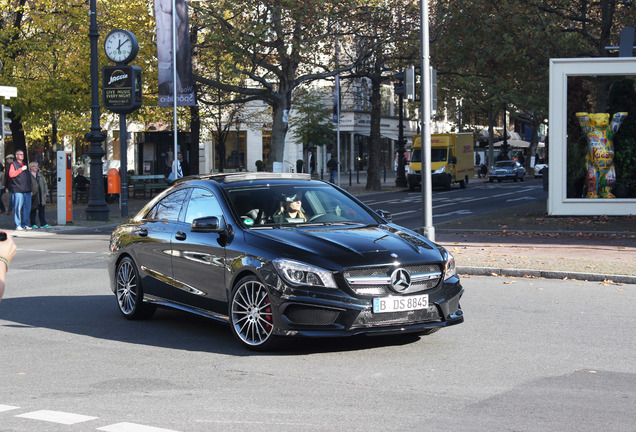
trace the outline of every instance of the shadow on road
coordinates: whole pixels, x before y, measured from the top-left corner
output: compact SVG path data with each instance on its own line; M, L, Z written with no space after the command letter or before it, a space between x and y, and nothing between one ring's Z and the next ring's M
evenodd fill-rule
M94 295L90 296L53 296L5 298L0 305L0 319L8 322L1 325L5 330L18 332L25 328L44 328L94 338L187 351L207 352L237 356L303 355L327 352L352 351L407 344L419 340L418 336L409 335L312 339L285 339L277 351L270 353L257 353L244 349L233 338L227 325L208 319L179 311L168 309L159 309L152 319L144 321L130 321L123 318L118 311L114 295Z

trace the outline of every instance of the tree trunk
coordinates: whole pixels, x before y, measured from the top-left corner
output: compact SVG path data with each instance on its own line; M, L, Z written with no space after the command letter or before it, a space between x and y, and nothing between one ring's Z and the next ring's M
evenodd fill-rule
M370 141L368 150L369 152L369 162L366 190L373 190L377 191L381 190L381 151L382 147L381 130L381 71L371 76L371 83L372 89L370 99L371 109Z
M191 148L190 148L188 164L190 168L190 175L199 174L199 153L200 131L201 124L198 106L190 106L191 120L190 124L191 134Z
M273 116L273 122L271 140L271 147L265 170L270 172L273 171L273 162L279 162L283 163L283 171L285 171L286 167L283 159L284 155L286 135L288 130L287 115L290 108L291 90L290 90L288 95L277 97L276 103L272 104Z
M7 115L11 119L10 128L12 133L14 148L14 153L18 150L22 150L24 154L24 161L28 163L29 157L26 147L26 140L25 135L21 121L21 117L16 116L15 113L12 112Z

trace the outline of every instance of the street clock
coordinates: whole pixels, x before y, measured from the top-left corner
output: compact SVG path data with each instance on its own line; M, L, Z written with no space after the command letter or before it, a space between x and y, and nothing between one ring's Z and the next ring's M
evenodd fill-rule
M126 30L117 29L110 32L106 38L104 44L105 53L110 60L119 64L127 64L135 58L138 52L138 43L137 39L133 33Z

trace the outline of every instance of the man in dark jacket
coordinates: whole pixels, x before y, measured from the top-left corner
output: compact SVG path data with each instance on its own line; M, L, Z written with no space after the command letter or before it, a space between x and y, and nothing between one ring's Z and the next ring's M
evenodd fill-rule
M32 228L28 224L30 215L31 203L32 180L27 166L24 162L24 152L21 150L16 150L15 155L15 159L9 167L9 174L11 190L14 195L14 221L16 226L16 230L29 230Z
M327 162L327 166L330 170L330 180L328 180L332 183L335 183L336 175L337 177L338 162L336 156L332 156L332 158Z

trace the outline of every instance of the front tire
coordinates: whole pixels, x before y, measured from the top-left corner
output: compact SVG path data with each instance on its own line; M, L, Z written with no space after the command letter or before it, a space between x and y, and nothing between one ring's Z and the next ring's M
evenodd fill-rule
M233 291L229 308L230 324L233 334L241 344L249 349L260 351L270 349L275 345L277 339L274 335L274 319L269 294L264 284L254 276L246 276L239 281Z
M148 319L153 315L156 309L154 305L143 303L143 292L135 263L131 258L126 257L121 260L117 266L115 276L117 304L121 314L127 319L132 320Z

